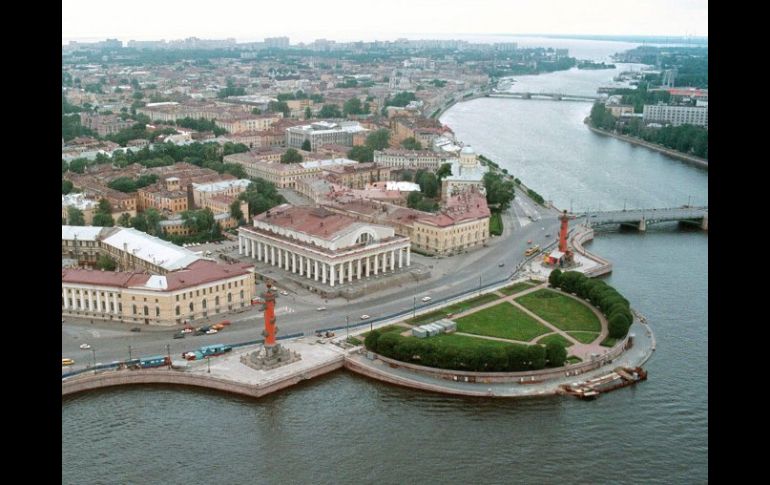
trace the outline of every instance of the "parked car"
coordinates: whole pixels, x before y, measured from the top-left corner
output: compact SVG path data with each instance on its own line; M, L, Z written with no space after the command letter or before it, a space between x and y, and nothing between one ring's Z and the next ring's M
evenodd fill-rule
M218 333L218 330L214 328L211 328L204 333L209 334L213 334Z
M82 344L78 347L81 349L87 350L85 349L89 349L92 347L89 344L85 343Z
M62 358L62 366L67 366L72 365L75 363L73 359L67 358Z
M131 330L131 332L141 332L141 328L139 327L133 327Z
M421 301L426 302L430 301L432 298L428 296L426 296L422 298Z
M360 319L365 320L365 319L369 319L370 317L369 315L365 314L363 315L361 315Z
M185 337L185 333L181 332L177 333L176 332L173 336L174 339L178 339L183 338Z
M502 262L497 265L500 267L504 267L505 265L506 264Z
M319 307L318 306L317 311L325 311L326 309L326 307L322 306L323 307Z
M282 295L287 296L289 293L286 291L284 290L279 293Z

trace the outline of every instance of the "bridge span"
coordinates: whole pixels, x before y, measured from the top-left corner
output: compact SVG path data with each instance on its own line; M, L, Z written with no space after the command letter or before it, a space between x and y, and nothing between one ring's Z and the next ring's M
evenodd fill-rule
M700 226L703 230L708 230L708 206L697 207L687 206L678 208L639 209L580 213L573 214L577 220L585 219L585 223L591 227L616 224L636 226L641 231L645 231L648 225L658 223L676 221L690 223Z
M562 101L560 100L571 101L575 101L594 102L600 100L607 99L602 96L579 95L575 94L553 93L548 93L540 92L536 93L532 92L499 92L497 93L490 93L488 97L504 98L527 99L540 99Z

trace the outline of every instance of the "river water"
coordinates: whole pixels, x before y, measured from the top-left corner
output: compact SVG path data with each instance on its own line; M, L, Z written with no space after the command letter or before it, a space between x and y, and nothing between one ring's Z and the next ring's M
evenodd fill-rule
M614 271L607 279L647 317L658 339L658 350L648 364L649 380L635 387L618 390L589 403L570 399L490 400L456 398L391 387L340 371L259 400L182 388L138 387L94 392L62 400L62 483L99 483L469 483L705 483L708 477L708 236L697 229L680 229L671 224L651 227L647 233L611 231L601 233L588 247L614 262ZM645 149L590 133L581 122L591 109L589 103L501 99L480 99L455 106L442 117L460 139L497 162L560 207L603 209L676 206L688 203L707 204L708 173ZM516 80L544 91L558 85L564 94L605 83L613 71L572 71Z

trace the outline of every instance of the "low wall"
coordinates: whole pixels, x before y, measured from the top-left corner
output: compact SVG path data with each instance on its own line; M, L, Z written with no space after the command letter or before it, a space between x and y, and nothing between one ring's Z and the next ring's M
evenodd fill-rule
M665 147L642 140L637 138L611 132L610 132L590 126L586 121L586 126L593 132L601 135L613 137L632 144L645 147L646 148L663 153L668 156L685 162L698 167L708 169L708 160L678 152Z
M585 242L594 239L594 231L591 227L579 226L578 231L572 236L571 245L576 252L598 263L600 265L584 272L587 277L597 277L612 272L612 264L607 260L589 252L581 245Z
M253 397L260 397L294 385L301 381L313 378L333 371L342 368L344 364L344 355L313 368L304 370L284 378L259 385L252 385L221 378L168 369L131 370L109 371L97 374L81 375L62 381L62 396L74 394L95 389L117 386L140 384L170 384L206 388Z

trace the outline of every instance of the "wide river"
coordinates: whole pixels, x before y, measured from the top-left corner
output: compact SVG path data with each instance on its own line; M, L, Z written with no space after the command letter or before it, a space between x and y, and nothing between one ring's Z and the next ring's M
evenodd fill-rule
M617 287L648 320L657 335L658 349L648 364L649 380L635 387L618 390L591 402L562 398L519 400L462 399L392 387L340 372L259 400L182 388L136 387L95 392L62 400L62 483L129 483L390 483L706 483L708 476L708 235L698 230L652 225L647 234L613 231L601 233L589 247L614 262L614 271L606 281ZM680 206L686 203L707 204L708 173L646 149L592 134L581 122L592 106L588 103L501 99L481 99L456 105L442 117L460 139L497 162L560 207L603 209ZM590 94L614 75L613 71L573 71L517 79L514 89Z

